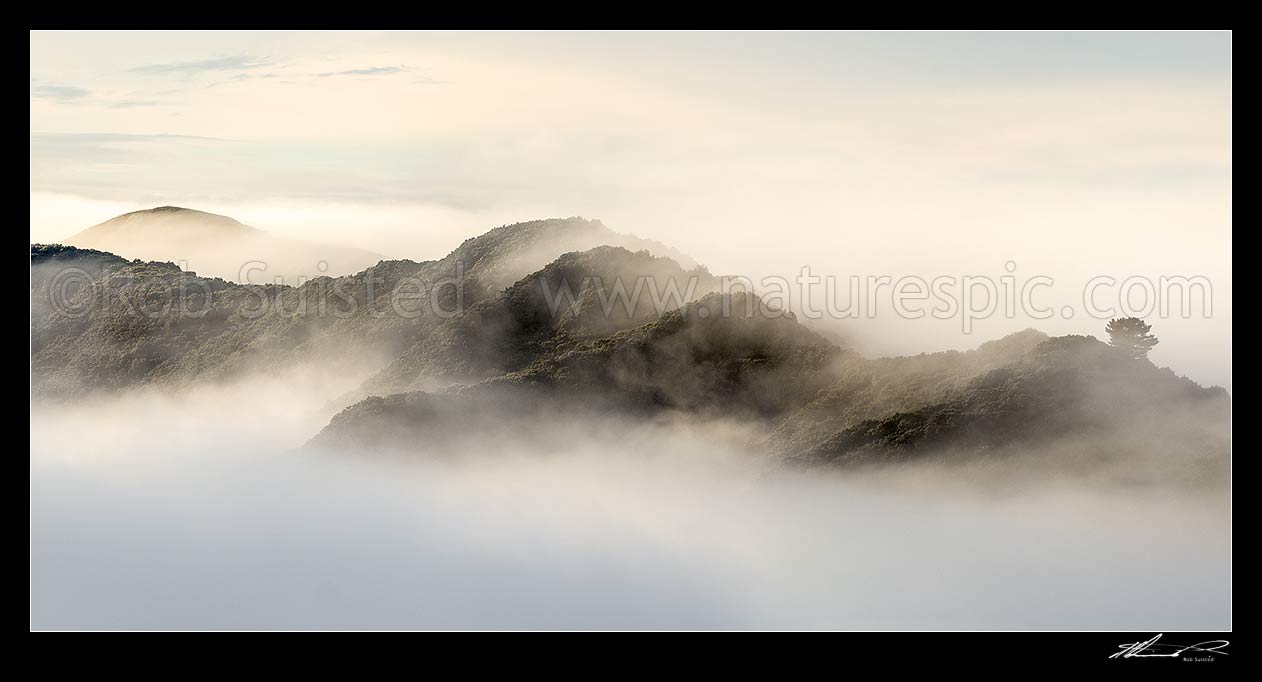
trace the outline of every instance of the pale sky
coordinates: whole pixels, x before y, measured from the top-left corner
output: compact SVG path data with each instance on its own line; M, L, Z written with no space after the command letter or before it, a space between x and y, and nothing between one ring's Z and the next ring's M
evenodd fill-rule
M1152 359L1204 382L1230 385L1231 37L1229 33L307 33L134 32L128 33L32 32L31 37L31 239L53 242L127 210L170 204L222 213L275 233L359 246L394 257L436 259L468 237L503 223L568 214L599 218L614 229L665 241L721 273L794 274L804 265L839 275L1003 274L1009 260L1021 274L1056 277L1055 305L1077 303L1082 282L1095 275L1203 275L1215 285L1213 318L1154 322L1162 342ZM948 321L879 321L874 347L900 353L969 347L1032 322L992 318L964 337ZM1096 320L1056 318L1032 324L1051 333L1103 333Z

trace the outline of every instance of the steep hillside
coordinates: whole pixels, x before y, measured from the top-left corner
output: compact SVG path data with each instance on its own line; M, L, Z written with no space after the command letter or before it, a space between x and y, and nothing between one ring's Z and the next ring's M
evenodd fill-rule
M242 285L185 271L171 263L132 261L104 252L61 246L32 245L32 395L63 397L153 383L185 383L204 378L223 379L310 363L328 372L354 372L366 377L390 363L435 329L497 295L529 272L522 272L534 256L564 245L586 243L601 236L620 237L595 221L576 219L528 222L499 228L466 242L440 261L383 261L351 276L315 278L300 285ZM624 257L643 259L649 275L658 270L680 276L679 267L670 261L622 252ZM453 332L450 348L459 353L460 334ZM471 358L486 348L475 343L468 346ZM577 330L577 320L562 321L561 328ZM502 306L491 314L507 320ZM47 304L55 294L58 306Z
M840 349L797 322L791 313L768 309L756 295L712 293L647 325L581 344L564 352L539 359L521 370L490 380L484 385L545 388L636 408L680 410L694 414L769 417L802 405L827 383Z
M467 313L434 326L397 359L372 378L365 386L367 393L390 393L455 382L468 383L520 369L543 355L559 353L585 339L597 338L644 324L717 287L718 280L702 269L685 271L672 260L654 257L645 251L633 253L621 247L601 246L588 251L567 253L504 290L469 307Z
M1091 337L1047 337L1030 329L968 352L870 360L836 348L790 318L740 314L745 306L758 306L755 297L726 297L738 314L710 315L723 305L724 296L712 294L647 324L544 354L523 368L473 385L369 397L343 410L307 446L307 450L378 451L448 454L468 448L510 451L524 439L544 448L562 447L576 435L669 413L695 420L722 418L765 425L768 436L754 446L781 463L799 467L854 467L926 461L944 463L964 460L1038 475L1075 476L1145 483L1222 485L1230 469L1230 401L1223 389L1203 387L1143 360L1134 360Z
M1019 361L1048 337L1037 330L1028 329L987 343L974 350L879 358L868 358L854 352L847 352L835 366L836 378L807 405L786 417L769 435L767 448L786 455L799 452L814 445L823 438L862 421L908 411L947 400L960 391L981 374Z
M840 350L800 324L790 315L767 309L754 295L711 293L654 321L598 339L581 341L544 355L523 368L470 386L454 387L434 393L412 392L366 398L343 411L309 444L310 449L343 448L429 449L479 436L548 438L550 429L537 429L540 423L553 423L557 432L618 418L645 418L668 411L696 417L765 420L801 406L826 384Z
M811 465L852 465L899 462L963 452L969 456L1011 456L1052 451L1073 459L1072 465L1086 468L1108 465L1179 467L1223 474L1228 464L1230 401L1222 388L1205 388L1145 360L1137 360L1091 337L1066 336L1047 339L1019 361L980 375L939 403L864 421L837 431L790 455L794 461Z

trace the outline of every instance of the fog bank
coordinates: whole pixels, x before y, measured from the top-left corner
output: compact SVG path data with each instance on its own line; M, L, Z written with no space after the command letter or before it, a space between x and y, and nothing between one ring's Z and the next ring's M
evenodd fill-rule
M566 451L515 453L440 461L368 462L353 454L325 457L291 452L325 419L329 406L300 401L304 387L284 384L197 392L184 397L132 396L104 405L33 409L31 463L31 624L33 628L470 628L1147 629L1230 629L1231 567L1230 514L1222 495L1062 484L997 486L918 467L879 475L780 472L742 451L742 425L648 425L616 441L577 441Z

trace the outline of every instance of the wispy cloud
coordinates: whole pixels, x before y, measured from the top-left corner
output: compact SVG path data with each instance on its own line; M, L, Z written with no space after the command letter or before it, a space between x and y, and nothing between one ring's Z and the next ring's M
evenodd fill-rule
M225 57L181 62L149 64L133 68L132 72L156 75L167 75L171 74L186 75L192 75L205 72L248 70L262 67L272 64L271 59L255 57L248 55L236 55Z
M352 69L334 72L325 72L316 75L323 78L327 77L346 76L365 76L388 75L404 72L408 68L401 66L378 66Z
M79 133L30 133L30 146L32 158L32 187L36 186L40 170L46 167L54 170L52 177L69 169L61 163L92 163L104 161L117 161L123 158L141 155L143 149L148 148L150 154L161 145L182 145L184 149L189 145L231 142L225 139L187 135L157 134Z
M159 106L168 103L164 101L141 97L118 97L91 91L76 86L60 85L32 85L31 90L31 99L48 101L65 104L92 106L100 106L112 108L131 108Z
M107 105L112 108L134 108L160 106L165 103L157 100L126 99L112 102Z
M39 85L31 87L31 99L37 99L64 102L75 102L82 101L90 94L88 90L76 86L60 85Z

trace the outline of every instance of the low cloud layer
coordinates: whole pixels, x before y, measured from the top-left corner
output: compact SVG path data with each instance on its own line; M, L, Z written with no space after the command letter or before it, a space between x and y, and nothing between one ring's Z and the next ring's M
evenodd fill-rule
M298 396L328 389L292 382L198 391L180 398L138 395L110 405L35 410L32 419L31 492L31 621L34 628L516 628L1189 629L1230 627L1230 528L1226 506L1197 495L1161 491L983 484L926 468L878 476L800 475L771 470L742 452L740 425L648 425L615 440L577 440L565 451L464 453L473 457L400 462L295 454L290 450L337 406L303 403ZM567 429L562 418L539 428Z

